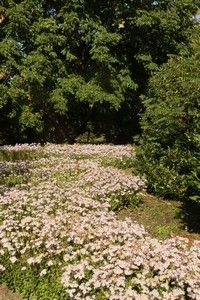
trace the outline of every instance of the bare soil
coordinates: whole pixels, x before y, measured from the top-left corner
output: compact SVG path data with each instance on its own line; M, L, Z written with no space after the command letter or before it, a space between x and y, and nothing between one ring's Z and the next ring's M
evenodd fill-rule
M5 285L0 285L0 300L23 300L21 296L19 294L15 293L14 293L8 289Z

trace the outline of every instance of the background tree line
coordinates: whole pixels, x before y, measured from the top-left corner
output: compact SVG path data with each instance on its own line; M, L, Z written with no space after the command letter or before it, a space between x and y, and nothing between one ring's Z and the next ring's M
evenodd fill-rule
M79 135L87 131L97 135L104 134L106 142L123 143L132 142L138 134L142 135L138 155L140 163L140 172L146 174L149 182L149 188L160 195L172 197L187 195L197 197L199 189L199 172L198 157L200 138L198 117L200 88L199 59L199 23L195 17L200 5L199 0L128 0L124 1L114 0L104 1L88 0L48 0L2 0L0 7L0 43L0 137L1 143L32 142L74 142ZM159 174L164 174L165 181Z
M195 20L191 17L196 14L197 6L196 1L170 0L166 1L134 0L121 1L115 0L111 1L79 0L63 1L27 0L2 0L0 8L1 22L0 68L1 91L0 112L1 116L0 127L2 140L10 143L30 141L74 141L75 137L89 129L97 133L104 133L107 141L123 143L132 141L132 137L140 132L139 115L143 109L139 95L146 93L147 85L150 77L160 66L168 60L170 55L178 55L187 48L191 34L194 29Z

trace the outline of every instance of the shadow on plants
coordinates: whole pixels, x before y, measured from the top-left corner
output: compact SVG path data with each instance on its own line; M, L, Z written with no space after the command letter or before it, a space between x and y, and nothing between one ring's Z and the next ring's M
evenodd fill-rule
M188 201L183 202L182 206L183 214L183 221L187 227L189 232L197 233L200 234L200 204L194 201L190 200Z

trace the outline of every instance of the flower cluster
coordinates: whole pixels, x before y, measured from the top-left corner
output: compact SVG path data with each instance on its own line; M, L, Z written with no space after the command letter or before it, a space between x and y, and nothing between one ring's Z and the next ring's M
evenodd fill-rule
M200 295L200 280L199 276L200 272L199 253L200 242L196 242L189 250L188 241L178 238L169 240L162 242L148 237L138 238L129 230L128 237L125 229L125 239L120 235L114 237L103 235L98 241L85 243L83 248L78 249L77 251L66 254L65 259L69 262L62 277L62 281L68 290L72 299L96 299L95 295L99 292L103 293L107 299L181 299L199 299Z
M112 167L103 167L100 159L111 158L131 157L134 153L131 146L93 145L58 145L48 144L43 147L36 145L30 145L4 146L4 150L9 151L32 150L42 152L44 156L39 156L34 160L24 162L16 161L5 162L0 165L4 170L8 167L16 168L20 165L29 178L27 183L17 184L11 188L1 185L0 196L0 273L6 270L5 256L9 257L11 265L20 262L22 271L25 272L27 267L42 266L37 276L46 277L51 267L59 261L59 267L62 274L60 279L66 290L66 294L72 299L108 299L112 300L135 299L200 299L200 241L195 241L190 245L188 240L179 237L162 241L152 238L146 233L144 228L128 219L119 220L116 215L111 209L110 202L111 195L139 192L145 187L144 182L138 177Z

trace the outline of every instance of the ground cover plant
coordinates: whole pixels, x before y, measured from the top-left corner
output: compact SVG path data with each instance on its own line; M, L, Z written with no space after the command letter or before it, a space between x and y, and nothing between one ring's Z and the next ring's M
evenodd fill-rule
M0 183L0 281L21 294L24 299L76 299L108 299L112 300L145 299L200 299L200 241L196 240L191 242L187 238L175 237L163 240L151 237L146 231L144 227L134 222L129 218L120 219L115 212L127 206L137 206L141 195L145 190L145 181L139 177L123 170L125 162L130 166L130 158L134 156L133 148L129 146L95 145L62 145L46 144L45 146L31 145L3 146L1 150L10 153L14 151L37 152L32 160L27 155L25 160L16 159L2 160L0 166L4 179ZM6 180L7 170L12 169L16 178L26 175L26 182L16 181L11 185ZM14 171L22 167L22 174ZM118 167L112 167L113 162Z

